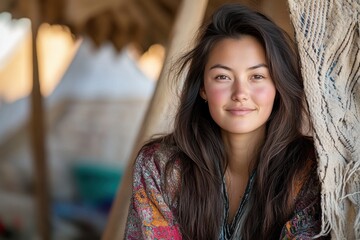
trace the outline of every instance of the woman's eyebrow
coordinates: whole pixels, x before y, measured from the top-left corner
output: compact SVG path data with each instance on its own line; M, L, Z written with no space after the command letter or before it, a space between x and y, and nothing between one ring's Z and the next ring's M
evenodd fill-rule
M268 68L268 66L266 64L262 63L260 64L258 64L254 66L248 68L248 70L252 70L263 67Z
M227 70L232 71L232 68L229 67L221 64L217 64L213 65L213 66L209 68L209 70L217 68L221 68ZM261 63L256 65L255 65L248 68L247 70L252 70L263 67L268 68L267 64L263 63Z
M217 68L220 68L231 71L233 70L231 68L224 65L218 64L213 65L212 68L211 66L209 70Z

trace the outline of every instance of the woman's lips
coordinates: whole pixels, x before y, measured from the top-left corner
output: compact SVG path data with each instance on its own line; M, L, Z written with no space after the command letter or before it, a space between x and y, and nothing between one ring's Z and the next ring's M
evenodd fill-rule
M242 107L240 108L233 108L227 109L227 111L234 115L239 116L243 116L248 114L254 111L255 109L248 108Z

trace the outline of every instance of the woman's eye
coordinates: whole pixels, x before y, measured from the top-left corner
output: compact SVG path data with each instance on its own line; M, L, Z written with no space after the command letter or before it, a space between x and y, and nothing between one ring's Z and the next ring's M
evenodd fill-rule
M230 78L225 75L219 75L214 78L220 80L226 80Z
M252 79L256 80L260 80L264 78L264 77L265 76L261 75L255 74L257 75L253 75L252 78Z

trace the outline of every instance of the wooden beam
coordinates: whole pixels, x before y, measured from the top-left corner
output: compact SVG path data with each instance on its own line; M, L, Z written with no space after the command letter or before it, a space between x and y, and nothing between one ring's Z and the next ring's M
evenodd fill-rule
M157 86L143 123L138 135L137 140L132 152L127 168L123 177L111 210L108 221L102 240L110 240L123 239L124 235L127 215L130 202L132 181L133 164L137 154L142 145L154 134L172 130L172 120L168 120L168 111L176 104L173 92L170 89L171 82L175 77L174 72L170 72L171 66L174 62L184 51L188 50L191 45L198 28L202 23L208 1L206 0L199 0L195 2L192 0L183 0L181 4L180 9L173 28L172 38L170 43L162 72L158 81Z
M129 16L131 16L131 29L130 33L131 41L134 41L138 43L143 41L146 35L145 34L145 29L149 27L147 19L137 7L134 3L134 1L130 1L124 8L124 10L128 12Z
M39 26L41 22L41 18L39 8L39 2L36 0L32 0L32 4L29 3L30 10L29 8L32 30L32 41L33 83L31 95L31 117L30 124L31 128L32 140L34 167L34 171L36 198L37 224L39 233L42 240L51 240L51 225L50 202L48 183L48 172L46 160L45 141L45 132L44 115L42 97L40 86L38 61L36 40Z
M167 33L170 31L172 22L172 16L167 14L156 2L149 1L145 1L141 0L136 2L139 9L141 9L144 15L149 17L146 18L152 21L150 28L152 29L150 31L156 32ZM156 29L154 29L154 26L156 26Z
M66 23L70 23L72 25L77 29L82 29L87 20L109 9L114 9L122 6L125 2L125 0L108 0L104 1L94 0L67 0L64 10L64 16Z
M177 9L178 5L179 5L179 1L175 0L157 0L158 3L156 4L160 4L164 6L169 9L173 10Z
M31 94L31 125L32 142L34 165L35 191L37 215L37 220L38 230L42 239L46 240L51 239L51 224L50 203L48 183L48 172L46 159L45 142L45 131L42 98L40 91L40 84L38 80L38 73L33 73L33 86ZM33 42L35 42L37 34L33 32ZM37 68L37 62L33 60L34 70ZM33 50L33 54L35 55L34 60L36 57L36 50Z
M11 7L13 0L4 0L0 1L0 12L7 11L8 11L12 8Z
M111 12L108 10L97 14L96 17L90 18L86 23L86 34L89 35L97 47L101 47L99 46L104 43L108 39L110 38L112 30L112 25Z

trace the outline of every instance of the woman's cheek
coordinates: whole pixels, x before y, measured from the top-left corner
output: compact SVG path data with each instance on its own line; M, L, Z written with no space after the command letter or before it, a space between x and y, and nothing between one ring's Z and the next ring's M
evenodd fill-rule
M266 86L260 86L254 89L254 99L255 97L257 101L266 104L270 104L272 105L274 101L276 92L275 87L272 85L268 85Z
M221 88L209 88L207 92L208 96L208 101L216 104L222 102L226 96L226 90Z

